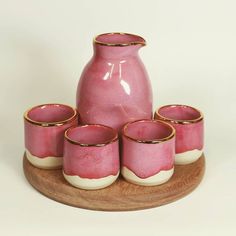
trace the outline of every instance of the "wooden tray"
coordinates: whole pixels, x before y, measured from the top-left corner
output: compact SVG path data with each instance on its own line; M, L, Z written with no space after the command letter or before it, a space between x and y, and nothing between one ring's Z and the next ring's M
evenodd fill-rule
M194 163L186 165L176 165L174 174L168 182L162 185L151 187L144 187L128 183L121 177L113 184L105 189L89 191L75 188L68 184L63 177L61 170L47 170L39 169L30 164L24 154L23 163L24 173L27 179L32 186L47 197L62 203L76 207L94 210L113 211L121 211L136 210L160 206L175 201L183 197L195 189L201 181L204 174L205 166L205 158L203 154L199 160Z

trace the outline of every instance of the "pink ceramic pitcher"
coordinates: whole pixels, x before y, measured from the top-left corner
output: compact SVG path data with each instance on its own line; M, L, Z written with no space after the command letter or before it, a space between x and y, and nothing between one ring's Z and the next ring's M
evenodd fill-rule
M145 40L141 37L136 35L124 33L108 33L96 36L93 43L94 45L94 54L91 60L85 67L80 79L77 90L77 107L79 111L82 124L101 124L110 126L118 130L126 123L134 120L143 119L150 119L152 116L152 94L151 85L145 68L138 54L139 49L146 44Z

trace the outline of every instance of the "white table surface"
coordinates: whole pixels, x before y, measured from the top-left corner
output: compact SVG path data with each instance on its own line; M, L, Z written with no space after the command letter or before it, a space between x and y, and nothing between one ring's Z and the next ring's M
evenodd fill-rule
M236 235L236 124L236 45L236 28L235 1L221 0L177 1L173 0L161 1L121 1L52 1L0 0L0 108L1 112L0 119L0 235L45 235L126 235L130 234L135 235ZM130 32L142 35L149 45L141 50L141 55L149 73L154 93L154 107L171 103L181 103L196 106L204 112L206 125L205 136L206 173L201 184L193 193L182 199L171 204L147 210L128 212L99 212L70 207L51 200L40 194L30 186L24 177L22 167L22 157L24 150L23 113L27 108L37 104L52 102L59 102L74 105L76 87L81 71L92 54L92 37L99 33L116 31Z

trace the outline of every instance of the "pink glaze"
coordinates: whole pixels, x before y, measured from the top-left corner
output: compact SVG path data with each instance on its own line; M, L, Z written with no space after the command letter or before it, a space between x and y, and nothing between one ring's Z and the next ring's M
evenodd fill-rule
M119 171L119 151L118 136L116 131L109 127L104 126L100 125L87 125L83 126L72 128L67 131L65 135L64 151L63 162L63 166L65 174L70 175L75 175L83 178L96 179L109 176L110 175L116 175Z
M151 120L142 120L140 121L132 122L126 125L122 130L122 139L123 143L122 152L122 166L126 167L133 172L140 178L147 178L152 176L156 174L162 170L168 170L172 169L174 165L175 145L175 132L173 128L164 122Z
M84 69L79 82L77 90L77 104L81 117L82 124L102 124L110 126L118 130L127 122L139 119L150 119L152 116L152 94L150 82L144 66L138 54L138 50L145 45L145 40L139 36L128 34L112 33L97 36L94 41L94 55L90 61Z
M155 119L163 120L169 123L175 128L176 132L176 154L196 149L201 150L203 149L204 137L204 130L203 117L201 112L194 108L189 106L183 105L168 105L160 108L156 111L155 115Z
M72 126L78 125L78 116L76 110L68 106L60 104L46 104L44 105L36 106L25 113L24 119L25 131L25 146L28 151L33 155L42 158L50 156L57 157L63 157L63 150L64 134L65 130Z

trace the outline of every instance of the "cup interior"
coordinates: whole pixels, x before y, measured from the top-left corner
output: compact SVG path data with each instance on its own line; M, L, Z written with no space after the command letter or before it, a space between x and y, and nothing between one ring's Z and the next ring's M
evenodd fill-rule
M27 118L35 122L44 123L56 123L65 121L69 119L75 115L75 111L73 108L66 105L58 104L45 104L47 105L42 105L32 108L27 114Z
M190 121L199 119L200 117L201 119L201 112L194 108L189 106L183 105L168 105L170 106L165 106L160 108L158 111L159 115L170 120L171 120Z
M66 137L71 141L74 143L87 146L88 145L94 146L99 145L103 145L111 142L117 139L118 137L117 132L113 129L109 127L101 125L83 125L85 126L80 126L68 129L66 133Z
M151 121L145 120L142 121L138 121L130 123L125 126L123 130L123 134L134 140L144 142L160 141L169 138L174 132L173 128L169 125L160 121L156 121L150 120Z

